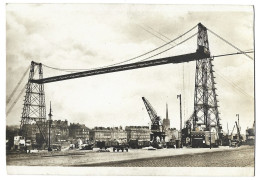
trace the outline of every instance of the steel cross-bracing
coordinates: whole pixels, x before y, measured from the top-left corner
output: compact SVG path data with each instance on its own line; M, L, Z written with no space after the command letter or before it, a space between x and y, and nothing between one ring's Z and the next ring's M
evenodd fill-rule
M197 128L202 128L203 130L214 131L216 132L216 137L222 129L220 122L217 100L217 97L215 84L216 84L214 80L212 59L208 57L206 58L198 59L196 62L195 86L194 99L194 104L193 127L193 131ZM210 53L208 40L207 29L205 26L201 25L202 26L198 26L198 37L197 41L198 47L203 46L209 54Z
M28 82L26 86L26 92L25 96L24 103L21 120L20 129L23 136L29 139L33 136L34 132L30 132L28 131L29 127L32 122L36 123L36 124L38 128L33 128L33 130L45 139L45 135L46 127L45 129L46 117L45 95L44 90L44 84L39 84L31 82L31 80L35 77L37 69L38 71L38 78L41 79L43 78L43 73L42 64L40 63L31 62L31 65L29 74L29 78Z
M213 72L208 43L207 28L200 23L199 22L198 27L197 49L196 52L187 54L162 58L151 60L142 61L126 64L94 69L95 70L90 70L62 75L45 78L43 78L43 72L41 63L32 62L31 65L29 79L26 88L26 93L23 110L21 124L21 129L34 120L39 128L39 130L45 138L46 130L46 123L45 125L46 117L45 99L44 88L44 84L54 82L72 79L103 74L149 67L161 65L183 63L185 62L196 61L196 77L194 105L193 126L196 127L201 122L208 126L213 122L214 122L216 126L220 125L218 114ZM39 73L39 78L35 77L35 67L38 67Z

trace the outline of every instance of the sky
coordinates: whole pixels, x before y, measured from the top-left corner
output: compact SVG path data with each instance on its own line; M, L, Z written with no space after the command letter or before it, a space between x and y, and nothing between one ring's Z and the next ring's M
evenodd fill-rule
M253 6L203 5L172 5L94 4L7 4L6 9L6 93L7 99L32 61L32 60L48 66L67 69L86 69L104 66L130 59L160 46L166 42L179 36L200 22L208 28L226 39L240 49L245 50L253 49ZM150 120L141 97L147 98L162 119L166 117L166 102L168 104L171 127L179 128L179 103L178 94L182 95L183 120L187 120L193 111L195 76L195 62L179 64L171 64L89 77L45 84L46 103L47 115L50 101L52 102L53 114L54 119L67 120L71 123L84 123L87 127L103 126L108 127L134 125L148 125ZM243 55L219 57L213 60L221 120L225 132L228 124L230 132L237 119L236 114L240 114L240 123L243 134L247 127L251 127L254 121L254 61ZM216 55L236 52L238 51L208 32L211 55ZM171 50L155 57L159 58L195 52L197 47L196 42L196 36L190 40ZM24 94L18 101L6 119L6 125L19 125L21 117ZM54 70L44 67L44 77L65 74L65 72ZM28 73L11 101L7 106L7 110L10 106L28 80ZM197 32L196 28L190 35ZM186 38L182 37L177 43ZM176 44L172 43L167 48Z

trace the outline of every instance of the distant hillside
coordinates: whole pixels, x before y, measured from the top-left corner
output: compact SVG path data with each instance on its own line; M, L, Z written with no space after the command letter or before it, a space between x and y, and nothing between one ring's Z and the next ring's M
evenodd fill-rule
M20 128L20 126L18 125L8 125L10 126L6 126L6 130L13 131L21 129Z

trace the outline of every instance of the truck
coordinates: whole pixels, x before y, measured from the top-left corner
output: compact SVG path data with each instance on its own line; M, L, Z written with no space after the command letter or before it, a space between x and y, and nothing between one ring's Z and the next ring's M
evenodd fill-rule
M240 140L239 140L237 135L234 135L231 140L230 145L230 147L239 147L241 145Z
M192 148L200 148L213 147L217 147L218 145L217 141L216 140L216 134L215 132L205 131L191 131L191 144Z
M246 133L246 144L249 145L255 145L255 122L254 120L253 127L251 128L247 128Z
M111 141L111 144L113 148L113 152L117 152L115 151L119 152L121 150L123 153L125 149L127 153L128 152L129 146L126 140L127 139L119 139L121 140L117 140Z
M168 142L166 142L166 148L175 148L176 146L176 141L172 139Z
M95 145L92 144L82 144L79 149L82 150L93 150L93 146Z
M94 141L87 140L86 139L82 145L81 143L81 147L80 145L79 149L84 150L93 150L94 145Z
M246 130L246 144L249 145L254 145L255 143L255 129L254 128L250 128Z
M50 147L52 151L61 151L61 145L59 144L51 144ZM47 146L46 148L48 148Z
M125 149L127 153L128 152L129 146L126 140L124 139L121 140L114 140L100 141L96 141L96 147L98 147L98 148L107 150L107 148L113 148L113 152L117 152L115 151L119 152L121 150L123 153Z
M166 143L164 142L153 141L152 143L151 141L151 146L157 149L164 149L162 148L166 147Z
M238 124L237 123L236 121L235 124L237 128L237 134L233 136L232 134L231 144L230 142L230 147L239 147L242 143L242 137L240 133L240 129Z
M129 147L135 149L137 149L145 147L149 147L150 145L150 141L140 140L134 139L136 140L129 140Z
M109 145L110 145L109 141L96 141L95 144L96 147L102 149L106 149L110 147Z
M231 135L225 134L227 135L223 135L222 138L222 146L230 146L231 140Z

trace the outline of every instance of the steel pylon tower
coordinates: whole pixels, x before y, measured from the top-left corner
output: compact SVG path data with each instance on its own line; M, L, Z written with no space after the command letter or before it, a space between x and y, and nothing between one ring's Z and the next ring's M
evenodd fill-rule
M45 137L45 132L46 114L45 97L44 88L44 84L39 84L31 82L31 80L37 78L42 79L43 77L43 72L42 65L43 64L32 61L31 63L28 82L26 86L26 93L24 101L20 127L21 132L22 136L27 137L28 135L28 125L32 123L33 122L37 124L39 132L43 135L44 139ZM37 75L37 70L38 72L38 78Z
M194 98L194 107L193 126L193 130L200 126L204 130L212 130L213 127L215 130L218 134L222 128L220 122L217 100L217 97L215 84L215 78L213 74L213 69L212 58L206 58L197 60L196 61L195 87ZM198 49L202 49L210 53L208 40L207 29L206 27L199 23L198 26L198 36L197 41Z

